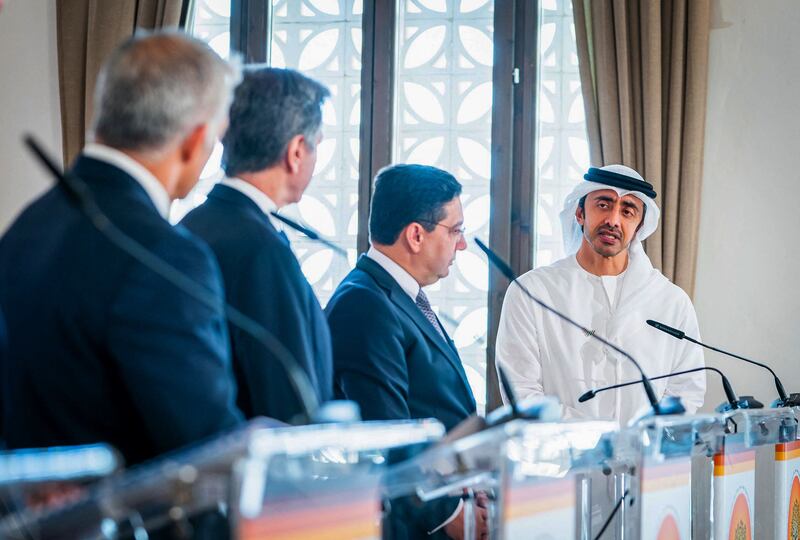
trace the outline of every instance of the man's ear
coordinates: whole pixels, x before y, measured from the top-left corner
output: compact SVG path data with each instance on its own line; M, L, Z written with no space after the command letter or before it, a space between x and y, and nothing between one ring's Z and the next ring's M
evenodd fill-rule
M181 159L185 164L193 160L198 152L203 152L207 138L208 124L200 124L192 129L187 136L184 137L180 145L180 155Z
M415 254L421 251L424 238L424 229L419 223L413 222L404 228L401 234L402 235L410 250Z
M584 209L580 207L580 205L576 207L575 216L578 223L582 226L584 225Z
M295 174L299 172L303 156L307 149L304 135L296 135L289 140L285 157L285 168L293 174Z

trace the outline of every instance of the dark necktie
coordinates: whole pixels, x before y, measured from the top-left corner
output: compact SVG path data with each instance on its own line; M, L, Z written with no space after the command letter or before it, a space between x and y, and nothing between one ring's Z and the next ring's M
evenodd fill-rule
M428 299L422 289L420 289L415 302L418 307L427 319L433 326L442 338L447 342L446 338L435 314L431 307Z

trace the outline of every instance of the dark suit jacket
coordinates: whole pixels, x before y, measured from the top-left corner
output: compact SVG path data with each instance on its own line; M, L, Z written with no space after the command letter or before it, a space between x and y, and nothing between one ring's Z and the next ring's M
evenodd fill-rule
M460 359L452 340L442 338L410 297L381 265L363 255L355 267L339 285L325 310L331 328L334 356L334 384L337 397L356 401L360 406L363 420L380 420L422 418L437 418L449 430L476 411L476 404ZM438 539L447 537L442 530L429 537L428 532L436 528L454 512L458 499L447 498L436 500L421 506L409 496L391 501L392 510L384 525L390 537L397 540L423 538Z
M7 352L7 340L5 320L1 309L0 311L0 368L1 368L5 360ZM0 451L5 447L3 432L3 394L0 392ZM0 390L2 390L2 386L0 386Z
M181 223L208 243L216 255L222 271L228 303L261 324L281 341L308 375L320 401L330 400L333 392L330 335L325 316L284 235L279 234L268 217L252 199L237 190L224 185L216 185L204 204L190 212ZM267 416L288 422L302 410L284 369L263 345L235 328L230 328L234 364L239 390L237 403L247 417Z
M448 430L476 411L476 405L461 362L452 340L442 338L405 291L380 265L363 255L355 267L337 288L326 309L333 341L335 390L338 396L359 402L364 420L379 420L433 417L442 422Z
M4 434L10 448L79 444L105 441L116 447L131 464L212 435L242 421L234 405L235 385L230 369L228 338L222 306L223 291L219 270L209 248L181 227L173 227L159 214L139 182L112 165L82 156L77 161L73 171L84 180L102 209L116 225L146 248L187 274L221 300L217 309L209 309L124 253L98 232L58 187L51 189L23 212L0 241L0 305L6 317L9 337L8 357L0 366L0 392L3 396Z

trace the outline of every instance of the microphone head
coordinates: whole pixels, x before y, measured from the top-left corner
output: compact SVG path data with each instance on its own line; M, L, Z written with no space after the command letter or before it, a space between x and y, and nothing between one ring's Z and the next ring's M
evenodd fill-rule
M593 390L589 390L580 396L578 399L579 402L582 403L594 398L596 394L597 393Z
M513 412L514 410L515 414L517 410L517 401L515 393L511 384L503 367L498 363L496 365L498 373L500 383L505 393Z
M739 408L744 409L759 409L764 408L764 405L752 396L740 396L738 403Z
M678 339L684 339L685 335L685 332L674 328L654 320L646 320L646 323L651 326Z

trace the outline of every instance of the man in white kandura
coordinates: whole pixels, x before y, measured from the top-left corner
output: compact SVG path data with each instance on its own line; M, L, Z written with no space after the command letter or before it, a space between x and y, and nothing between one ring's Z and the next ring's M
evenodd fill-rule
M633 170L620 164L590 169L585 178L566 199L561 219L567 256L551 265L530 271L517 279L534 295L620 347L637 359L648 377L704 366L702 350L694 344L671 337L647 325L645 320L653 319L685 331L688 335L699 336L695 311L688 296L653 267L640 243L657 229L660 213L652 186ZM510 284L505 298L496 343L496 362L505 369L519 398L536 395L556 396L562 404L564 418L613 419L625 425L649 405L640 384L600 393L594 399L579 404L578 397L589 389L639 379L640 375L628 360L534 304L516 284ZM688 413L694 413L702 404L705 392L705 372L700 372L653 381L659 399L666 395L680 397Z

